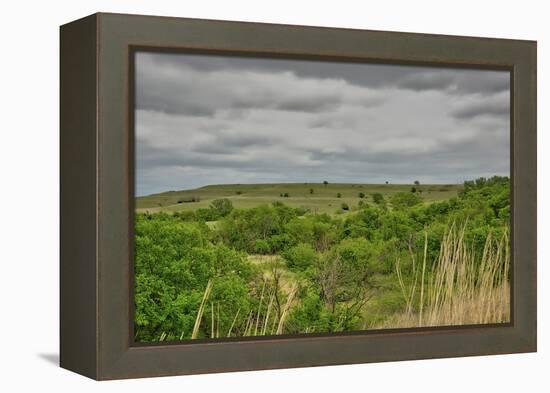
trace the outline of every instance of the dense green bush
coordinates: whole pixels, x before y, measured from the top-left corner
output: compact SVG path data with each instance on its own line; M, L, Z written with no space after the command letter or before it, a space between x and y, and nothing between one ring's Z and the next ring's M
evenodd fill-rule
M309 267L313 266L318 257L317 253L310 244L306 243L301 243L297 245L290 248L283 252L283 256L287 263L287 265L290 269L303 270L307 269Z
M222 217L221 216L218 211L214 209L208 208L198 208L195 213L198 219L204 221L215 221Z
M390 197L390 203L394 209L402 209L411 207L422 203L422 198L417 195L413 193L398 192Z
M214 210L217 214L220 217L224 217L228 215L233 209L233 206L232 201L226 198L221 198L223 199L216 199L212 201L210 205L210 209Z
M168 218L167 215L137 215L135 227L135 276L136 340L141 341L157 341L163 333L170 334L172 338L190 337L202 296L209 280L213 279L214 283L211 300L223 302L223 312L220 318L222 327L228 325L239 307L246 307L250 302L247 295L249 282L253 275L254 269L246 260L244 255L222 244L212 244L210 231L204 224L183 222L176 216ZM201 330L200 336L208 336L209 331Z
M373 193L371 196L373 200L374 203L378 205L382 205L385 202L384 197L381 193Z

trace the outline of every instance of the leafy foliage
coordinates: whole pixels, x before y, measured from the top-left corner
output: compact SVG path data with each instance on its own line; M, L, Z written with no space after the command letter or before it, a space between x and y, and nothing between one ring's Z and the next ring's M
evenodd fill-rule
M403 192L393 194L389 199L389 207L381 194L371 194L374 204L367 204L363 198L357 207L340 216L311 213L304 209L290 207L280 202L247 209L234 209L229 199L217 199L206 209L198 209L192 212L137 214L135 225L135 332L137 341L178 340L192 337L194 326L198 329L196 337L218 337L260 334L346 331L359 329L388 319L403 307L394 267L396 260L402 261L401 267L404 283L414 281L414 259L418 258L426 240L427 272L432 271L432 263L437 259L445 232L451 223L464 227L464 239L473 255L482 255L488 237L500 238L506 233L510 218L510 181L505 176L464 182L464 190L456 197L439 202L425 203L419 193ZM364 312L367 306L376 310L376 316ZM206 291L210 282L211 292Z
M382 205L385 202L384 197L381 193L373 193L372 196L373 202L378 205Z
M391 196L390 201L391 204L394 209L402 209L411 207L422 203L422 198L417 195L413 193L398 192ZM416 188L415 191L416 193Z
M212 201L210 205L210 209L214 210L217 214L220 217L224 217L228 215L233 209L233 206L232 201L226 198L222 198L224 199L216 199Z

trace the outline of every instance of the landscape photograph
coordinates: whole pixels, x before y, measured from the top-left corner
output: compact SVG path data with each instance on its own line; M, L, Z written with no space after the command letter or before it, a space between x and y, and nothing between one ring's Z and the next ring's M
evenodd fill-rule
M312 334L328 334L395 329L510 323L510 284L511 280L510 75L508 71L221 55L138 51L134 59L135 197L134 240L134 341L139 343Z

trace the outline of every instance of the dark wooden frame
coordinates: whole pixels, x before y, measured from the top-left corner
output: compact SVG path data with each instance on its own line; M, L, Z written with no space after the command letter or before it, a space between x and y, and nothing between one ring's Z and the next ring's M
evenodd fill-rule
M99 13L61 26L61 229L60 362L63 367L98 380L184 374L312 366L526 352L536 350L536 42L526 41L234 22ZM132 341L133 215L133 132L132 53L139 48L199 51L275 57L274 56L370 62L498 69L510 70L511 81L512 255L513 259L512 320L510 324L371 331L348 334L287 336L216 341L188 341L156 345L137 345Z

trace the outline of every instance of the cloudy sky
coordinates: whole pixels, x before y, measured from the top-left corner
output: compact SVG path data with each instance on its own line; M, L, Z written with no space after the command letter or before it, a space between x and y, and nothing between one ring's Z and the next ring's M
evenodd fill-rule
M509 175L509 72L495 71L237 57L139 52L136 56L136 195L144 195L164 191L194 188L209 184L301 182L411 183L415 180L425 183L456 183L482 176Z

